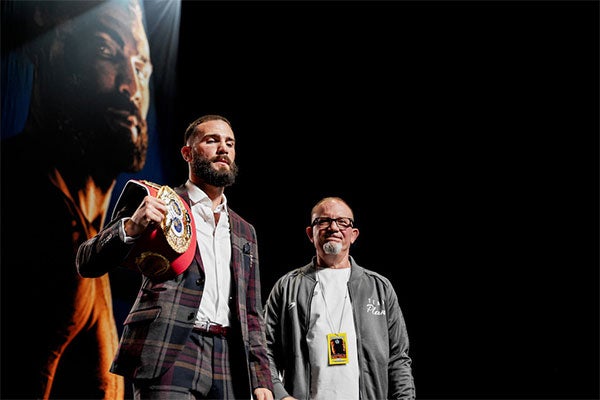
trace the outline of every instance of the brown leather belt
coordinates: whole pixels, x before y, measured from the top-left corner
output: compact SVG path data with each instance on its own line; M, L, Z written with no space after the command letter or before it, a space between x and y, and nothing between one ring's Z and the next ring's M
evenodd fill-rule
M227 337L231 331L231 327L226 327L219 324L207 322L203 322L198 326L194 326L192 330L202 334L221 335L219 336Z

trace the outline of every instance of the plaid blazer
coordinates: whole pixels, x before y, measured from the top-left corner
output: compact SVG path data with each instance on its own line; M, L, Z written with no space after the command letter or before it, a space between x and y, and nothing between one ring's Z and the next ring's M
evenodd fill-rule
M190 265L182 274L163 282L153 282L144 276L136 299L124 323L124 329L120 339L118 350L110 369L114 373L133 379L149 379L158 377L171 367L185 344L193 327L203 292L205 279L201 256L197 247L195 256ZM257 245L255 228L229 208L232 252L231 269L235 297L232 311L237 318L241 335L236 336L241 342L234 348L243 348L245 360L248 367L248 381L252 390L257 387L272 388L270 372L266 351ZM138 204L116 209L111 221L104 230L80 246L77 257L78 268L82 276L98 276L117 266L126 258L131 246L119 237L119 220L132 215ZM191 202L183 185L174 189L187 203Z

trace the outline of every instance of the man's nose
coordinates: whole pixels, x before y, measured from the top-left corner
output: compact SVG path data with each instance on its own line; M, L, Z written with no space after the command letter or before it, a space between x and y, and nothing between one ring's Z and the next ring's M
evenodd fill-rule
M137 71L135 66L135 62L132 58L130 61L124 62L122 67L119 72L119 92L126 96L130 100L138 104L140 103L141 99L141 85L137 76Z

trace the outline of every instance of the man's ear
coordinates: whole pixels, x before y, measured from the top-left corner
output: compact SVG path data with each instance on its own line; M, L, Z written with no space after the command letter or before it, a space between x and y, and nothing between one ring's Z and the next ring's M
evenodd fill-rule
M311 226L307 226L309 227L306 227L305 231L311 243L314 243L313 234L313 227Z
M183 158L186 162L188 162L190 161L190 157L191 147L187 145L184 145L181 149L181 154Z
M358 228L352 228L351 239L351 244L353 244L356 240L358 238L359 234L360 233Z

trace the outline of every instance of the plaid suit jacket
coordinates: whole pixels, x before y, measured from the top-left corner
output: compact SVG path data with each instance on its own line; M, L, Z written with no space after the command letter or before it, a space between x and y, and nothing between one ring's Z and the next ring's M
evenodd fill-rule
M149 379L158 377L171 367L185 344L193 327L204 289L204 275L201 255L197 247L195 256L190 265L182 274L163 282L153 282L144 276L136 299L124 323L124 328L117 353L111 367L111 372L133 379ZM241 343L235 348L243 348L248 370L248 381L252 390L257 387L272 388L269 364L266 353L256 233L254 227L229 208L232 254L231 266L235 300L235 304L232 310L237 317ZM119 237L119 220L133 214L138 205L131 205L115 211L112 220L104 230L81 246L78 253L78 268L82 276L98 276L123 262L132 247ZM183 185L174 189L189 204L189 198Z

